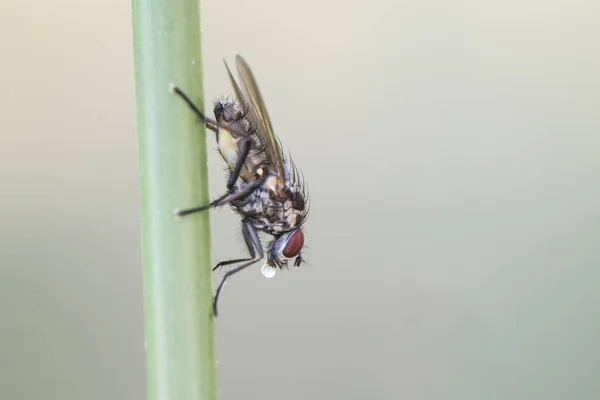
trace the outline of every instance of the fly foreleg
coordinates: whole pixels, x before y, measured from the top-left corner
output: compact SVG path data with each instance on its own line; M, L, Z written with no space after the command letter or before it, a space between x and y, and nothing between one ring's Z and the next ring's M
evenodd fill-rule
M197 207L188 209L180 210L175 210L174 213L176 216L181 217L194 213L199 212L226 204L236 200L240 200L245 198L258 188L263 185L266 177L258 179L249 184L243 189L237 192L233 193L227 193L214 201L205 206Z
M229 264L240 261L248 261L243 264L225 273L216 291L213 303L213 311L215 316L218 316L217 305L220 294L223 287L228 278L263 259L264 255L262 247L255 227L248 221L244 221L242 229L244 239L251 257L247 259L236 260L232 260L217 264L217 266Z

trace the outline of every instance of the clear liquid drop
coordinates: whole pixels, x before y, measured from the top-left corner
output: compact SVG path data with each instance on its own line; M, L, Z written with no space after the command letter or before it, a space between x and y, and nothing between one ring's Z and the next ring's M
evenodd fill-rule
M273 267L268 264L265 263L261 268L261 274L266 278L272 278L274 277L276 272L276 268Z

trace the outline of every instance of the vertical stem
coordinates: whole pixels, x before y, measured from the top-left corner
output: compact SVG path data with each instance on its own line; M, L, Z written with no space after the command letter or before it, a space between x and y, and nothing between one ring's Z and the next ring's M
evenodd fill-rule
M154 400L216 400L217 394L210 258L209 213L202 213L177 221L172 215L172 209L208 204L208 195L206 148L206 133L203 125L179 98L169 93L169 85L172 81L187 91L189 95L202 105L202 73L199 0L132 0L138 121L142 214L142 234L148 398Z

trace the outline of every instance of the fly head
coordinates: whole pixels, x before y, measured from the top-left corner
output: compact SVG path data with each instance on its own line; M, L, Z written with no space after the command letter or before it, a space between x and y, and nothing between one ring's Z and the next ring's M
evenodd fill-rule
M288 259L295 258L294 262L294 266L300 266L303 260L302 257L302 251L304 244L304 234L301 228L296 229L282 234L269 244L267 253L268 263L270 266L280 268L287 267Z

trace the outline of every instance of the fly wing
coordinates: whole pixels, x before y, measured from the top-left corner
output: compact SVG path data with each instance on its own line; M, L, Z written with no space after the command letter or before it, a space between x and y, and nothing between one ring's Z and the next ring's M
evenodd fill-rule
M247 102L245 101L240 88L229 68L227 64L224 59L224 63L229 77L235 93L236 98L237 98L240 103L239 105L242 110L243 114L247 114L248 110Z
M244 112L246 112L249 119L261 141L266 145L266 152L278 176L279 188L283 188L285 180L283 154L281 147L277 138L274 133L266 107L255 79L246 61L240 55L236 55L236 64L240 81L240 85L238 85L228 68L227 68L234 90Z

